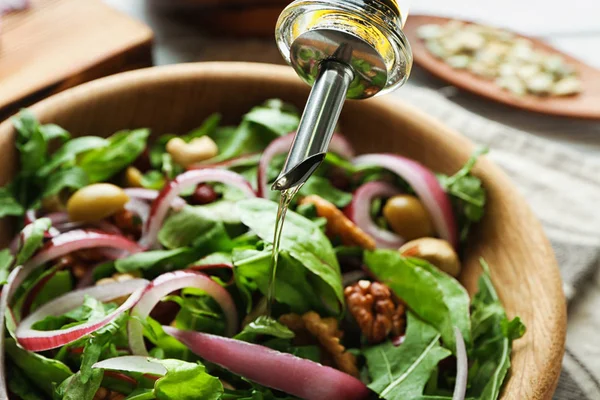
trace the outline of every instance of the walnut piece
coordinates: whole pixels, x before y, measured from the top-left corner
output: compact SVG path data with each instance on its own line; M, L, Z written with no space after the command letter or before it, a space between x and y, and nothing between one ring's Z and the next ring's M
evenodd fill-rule
M313 204L316 208L317 216L327 219L327 235L330 237L340 237L344 245L361 247L365 249L373 250L377 247L374 239L355 224L348 218L335 205L316 195L310 195L300 199L299 204Z
M389 288L384 284L377 282L371 282L366 280L362 280L354 284L346 287L344 293L349 310L352 315L358 324L363 334L369 342L375 344L384 341L390 334L395 337L400 336L405 332L405 305L399 300L395 301Z
M341 371L353 376L358 377L359 373L356 359L354 355L346 351L344 346L340 343L343 333L338 327L338 321L334 318L321 318L315 311L310 311L301 316L297 314L285 314L280 317L279 321L290 329L296 334L295 343L300 344L308 344L316 340L323 351L322 362L327 365L331 364Z

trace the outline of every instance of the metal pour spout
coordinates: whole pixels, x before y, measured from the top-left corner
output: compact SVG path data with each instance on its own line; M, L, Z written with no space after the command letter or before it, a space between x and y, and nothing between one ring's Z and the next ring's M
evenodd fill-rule
M272 190L285 190L299 185L305 182L319 166L325 157L346 97L347 92L354 75L350 66L338 61L325 61L321 64L319 74L312 89L289 154L282 171L272 186Z
M299 127L282 171L272 186L272 190L286 190L302 184L309 178L324 160L344 103L345 99L365 99L397 88L407 80L412 64L412 52L402 32L403 18L395 1L387 0L296 0L283 11L277 23L276 38L280 52L302 80L313 86L300 122Z

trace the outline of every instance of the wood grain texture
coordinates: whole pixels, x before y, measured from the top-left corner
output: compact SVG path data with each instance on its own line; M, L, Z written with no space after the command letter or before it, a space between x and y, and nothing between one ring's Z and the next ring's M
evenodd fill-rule
M557 97L540 97L531 95L517 96L497 86L493 80L486 80L467 71L454 69L433 55L426 49L424 41L418 37L417 31L420 26L427 24L446 24L451 19L442 17L419 15L411 15L408 19L404 31L411 45L415 63L431 73L457 87L498 102L511 106L527 110L550 115L588 119L600 119L600 70L590 66L568 55L561 52L540 40L528 37L532 42L535 49L561 54L567 62L575 67L583 84L583 92L575 96Z
M151 55L152 33L148 27L108 7L99 0L34 0L30 10L9 14L3 18L0 39L0 118L19 108L30 104L48 95L96 78L122 71L152 65Z
M309 88L299 81L290 68L246 63L204 63L155 68L119 74L71 89L38 103L31 109L44 122L52 122L63 126L75 135L85 134L106 136L122 128L151 127L154 135L170 132L185 132L197 126L212 112L222 112L225 123L238 123L241 115L253 106L269 98L278 97L303 108ZM465 265L461 279L469 291L473 293L480 270L478 259L483 256L491 266L493 280L510 317L519 315L528 327L526 335L514 344L511 375L501 399L530 400L551 399L558 380L564 348L566 321L566 308L558 268L551 249L539 223L504 173L484 157L478 163L474 171L483 181L489 196L485 217L472 234L463 260ZM345 105L340 121L341 129L360 153L390 151L416 159L435 171L449 173L456 171L468 158L474 147L469 140L419 111L390 97L349 102ZM9 123L0 124L0 148L5 156L0 159L0 184L7 182L16 169L16 156L12 144L14 132ZM3 221L0 230L2 244L6 245L10 230L9 221Z

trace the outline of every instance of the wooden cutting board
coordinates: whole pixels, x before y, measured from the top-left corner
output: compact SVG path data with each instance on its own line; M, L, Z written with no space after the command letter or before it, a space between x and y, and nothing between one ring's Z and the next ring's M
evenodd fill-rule
M89 80L122 71L151 65L152 32L147 26L114 10L98 0L33 0L29 10L3 15L0 37L0 120L44 97Z

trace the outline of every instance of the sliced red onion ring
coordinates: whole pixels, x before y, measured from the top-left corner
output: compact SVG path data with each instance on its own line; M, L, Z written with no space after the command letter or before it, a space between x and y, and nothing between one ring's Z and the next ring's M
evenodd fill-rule
M20 11L29 8L30 4L29 0L3 0L0 4L0 15L11 12L16 11Z
M457 373L453 396L452 400L464 400L465 398L468 375L468 362L464 339L459 329L455 325L454 330L456 342Z
M91 368L96 368L110 370L132 372L162 376L166 375L167 370L157 359L143 356L122 356L104 360L96 363Z
M160 192L156 190L149 189L143 188L124 188L125 193L129 196L130 200L135 199L149 201L149 202L153 201L158 197ZM179 196L175 196L170 206L177 211L183 208L187 204L185 200Z
M276 389L301 398L311 400L353 400L366 399L369 394L368 388L356 378L332 368L286 353L279 352L267 347L246 342L213 335L190 331L183 331L167 326L163 326L164 331L189 347L191 351L208 361L219 365L234 373L265 386Z
M263 198L267 197L269 190L267 173L268 167L272 159L277 155L289 152L295 136L295 133L290 133L271 142L267 148L264 151L259 163L258 172L258 195ZM330 151L348 159L352 159L354 156L354 150L348 141L340 134L334 134L329 147Z
M32 223L38 219L34 210L27 210L24 220L25 225L23 229L12 239L9 245L9 248L12 254L15 255L20 251L23 245L29 238L32 232L33 228ZM44 234L44 238L50 238L56 236L61 233L54 227L50 226L48 230ZM51 222L53 224L52 219Z
M128 323L128 330L129 342L131 350L134 355L149 355L144 343L143 332L143 327L140 320L145 320L150 314L152 310L162 298L177 290L191 287L201 289L213 298L220 306L225 316L226 322L226 335L231 336L237 331L238 319L236 308L233 300L227 290L206 275L191 271L177 271L163 274L150 283L144 292L140 300L131 312L132 317Z
M144 289L149 282L143 279L133 279L131 280L87 288L68 293L45 304L23 320L19 325L16 332L17 340L22 347L30 351L43 351L53 349L73 342L103 327L134 306L140 298ZM46 331L40 331L32 328L35 323L49 316L59 316L81 305L86 295L103 302L108 301L131 294L125 302L116 309L101 319L91 321L65 329Z
M458 245L458 236L456 224L451 204L448 196L439 183L436 177L431 171L415 161L393 154L368 154L357 157L352 163L357 166L377 166L390 170L406 181L412 188L423 203L424 206L432 217L433 223L439 236L450 243L455 247Z
M148 219L150 212L150 204L140 199L130 198L130 200L125 204L124 208L129 211L133 213L139 217L143 225L145 225Z
M200 170L192 170L182 173L173 180L167 183L153 203L148 220L145 226L143 235L139 243L146 248L153 248L156 242L157 235L168 212L171 204L181 191L191 186L195 186L201 183L210 182L218 182L234 186L240 189L249 197L257 197L249 182L239 174L227 170L219 169L204 169Z
M213 168L230 168L246 164L246 163L251 161L258 162L260 158L260 153L251 153L220 162L212 163L208 160L204 162L194 164L187 167L187 170L191 170Z
M387 230L381 228L371 219L370 210L373 199L381 197L389 198L401 192L390 184L376 181L369 182L359 187L355 192L351 203L345 210L346 215L360 228L375 239L378 248L397 248L405 243L405 239Z

